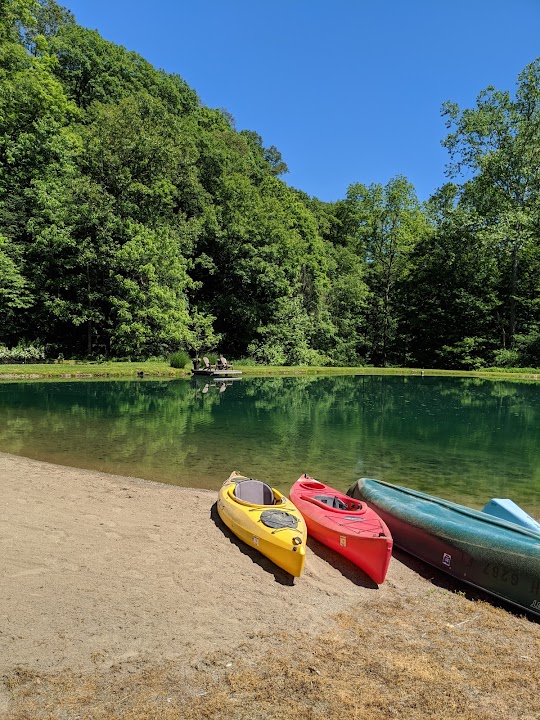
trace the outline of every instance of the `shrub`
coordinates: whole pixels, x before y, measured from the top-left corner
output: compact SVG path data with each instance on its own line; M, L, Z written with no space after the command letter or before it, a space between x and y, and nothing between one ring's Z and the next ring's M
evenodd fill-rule
M494 352L494 366L502 368L518 367L520 364L520 359L518 351L514 350L502 349Z
M515 339L516 347L522 365L537 367L540 365L540 331L533 330L527 335L516 335Z
M486 341L484 338L474 337L465 337L452 346L445 345L437 353L441 359L443 367L473 370L477 370L486 365L483 356Z
M42 346L20 344L13 348L8 348L4 346L0 346L0 362L5 364L12 363L30 363L41 362L45 360L45 352Z
M248 356L249 357L242 358L234 361L234 365L238 366L249 367L254 367L258 365L258 364L255 358Z
M175 352L171 354L169 361L171 367L179 369L184 369L191 361L189 355L186 351L181 350Z

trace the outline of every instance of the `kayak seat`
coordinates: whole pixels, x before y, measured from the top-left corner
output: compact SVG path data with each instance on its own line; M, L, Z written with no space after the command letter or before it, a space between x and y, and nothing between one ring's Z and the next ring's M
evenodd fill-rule
M261 505L274 505L274 495L271 487L265 483L259 480L249 479L237 483L234 492L235 496L246 502Z
M347 504L339 499L338 497L330 495L319 495L317 496L313 496L314 499L336 509L347 510Z

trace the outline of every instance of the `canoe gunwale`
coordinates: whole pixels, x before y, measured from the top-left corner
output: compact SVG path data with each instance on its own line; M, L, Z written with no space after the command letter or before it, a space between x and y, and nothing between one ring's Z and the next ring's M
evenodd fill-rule
M360 478L355 484L365 481L372 482L396 492L405 495L409 495L428 504L431 504L440 508L457 513L462 516L479 522L484 523L488 526L496 526L514 532L521 534L526 537L537 540L540 544L540 534L525 527L473 508L469 508L449 500L433 496L401 486L369 478Z

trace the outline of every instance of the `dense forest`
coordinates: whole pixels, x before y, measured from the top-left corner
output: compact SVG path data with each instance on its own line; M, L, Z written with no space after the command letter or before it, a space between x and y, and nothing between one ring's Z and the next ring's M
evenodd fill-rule
M447 128L448 181L423 205L405 176L390 178L386 185L353 183L344 199L328 204L286 185L287 166L276 147L265 148L257 131L236 130L233 118L224 110L207 108L181 77L154 68L143 58L78 25L71 13L51 0L0 0L0 346L39 348L47 357L134 358L163 357L181 348L193 354L218 348L229 356L273 364L412 366L451 368L540 366L540 59L531 64L518 76L515 94L489 87L480 93L475 107L463 109L449 102L441 109Z

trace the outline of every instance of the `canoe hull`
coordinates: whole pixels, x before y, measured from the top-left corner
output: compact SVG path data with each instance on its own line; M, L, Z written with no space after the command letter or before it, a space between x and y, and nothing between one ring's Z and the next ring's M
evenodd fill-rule
M540 535L484 513L401 487L363 478L356 482L348 491L349 496L364 501L378 513L389 527L396 546L455 578L536 615L540 615Z
M307 530L303 517L295 505L272 487L277 504L271 505L257 505L236 500L234 490L237 483L248 478L233 472L219 490L217 505L218 514L226 526L241 540L264 555L275 564L294 577L299 577L304 569L306 548ZM278 510L293 516L298 521L295 529L285 528L277 530L271 527L267 527L261 519L261 514L269 510Z
M304 474L291 488L290 497L295 506L300 510L306 522L308 534L354 563L378 584L384 583L392 552L392 538L388 528L379 516L364 503L352 502L350 498L331 487L317 481ZM316 499L321 496L337 498L340 503L347 505L346 509L331 508Z

